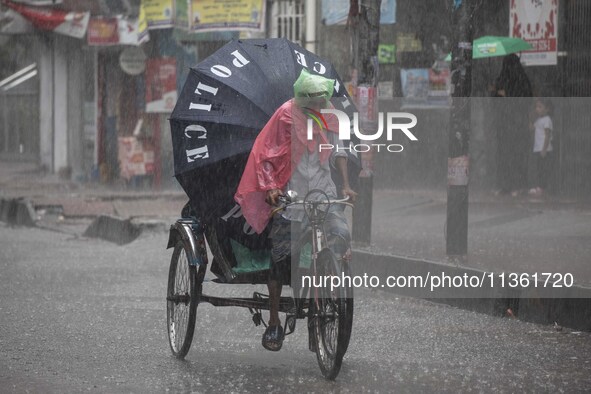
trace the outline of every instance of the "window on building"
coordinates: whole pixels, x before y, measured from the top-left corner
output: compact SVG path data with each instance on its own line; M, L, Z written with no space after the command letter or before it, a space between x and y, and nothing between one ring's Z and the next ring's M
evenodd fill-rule
M271 38L278 38L283 37L302 45L305 41L305 23L304 0L274 0L271 5Z

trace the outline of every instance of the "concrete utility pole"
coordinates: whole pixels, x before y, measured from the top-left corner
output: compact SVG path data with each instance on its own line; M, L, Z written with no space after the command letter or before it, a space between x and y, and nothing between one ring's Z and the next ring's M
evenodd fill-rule
M474 0L461 0L455 2L452 20L455 31L452 47L451 81L453 102L450 114L449 137L447 214L446 251L447 255L467 255L468 215L469 143L471 120L471 114L469 98L471 94L473 25Z
M360 115L361 127L370 130L377 130L377 104L378 64L377 57L379 41L380 15L381 0L350 0L350 26L352 30L353 44L353 64L357 72L357 102ZM353 214L353 228L352 237L354 241L369 245L371 238L371 222L373 191L373 160L371 156L363 153L361 157L363 170L359 180L359 194Z

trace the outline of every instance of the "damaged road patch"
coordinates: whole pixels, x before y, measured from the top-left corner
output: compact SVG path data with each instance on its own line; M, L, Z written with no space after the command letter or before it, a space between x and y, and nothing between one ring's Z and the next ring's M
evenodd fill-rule
M122 245L129 243L137 239L142 232L142 228L138 224L133 223L131 219L123 219L115 216L107 215L100 215L94 220L86 230L83 235L87 237L99 238Z

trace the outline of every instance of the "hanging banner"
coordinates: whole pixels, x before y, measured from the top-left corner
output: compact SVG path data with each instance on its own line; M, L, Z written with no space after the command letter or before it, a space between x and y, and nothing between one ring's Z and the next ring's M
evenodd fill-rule
M321 6L322 10L322 16L323 22L327 25L346 24L350 9L350 0L322 0ZM396 24L396 0L382 0L380 10L380 24Z
M175 0L175 7L174 26L180 29L187 30L190 28L189 17L190 4L191 0Z
M173 27L174 9L173 4L173 0L142 0L141 7L145 13L148 29L156 29L169 28Z
M177 101L176 78L176 62L175 58L156 58L147 60L146 79L146 112L157 113L171 113Z
M524 65L557 65L557 43L558 21L558 0L510 0L510 36L523 39L532 45L533 49L521 53L521 60Z
M248 30L255 31L263 31L265 26L265 0L192 0L190 15L191 30L199 32L214 31Z
M17 12L11 9L8 9L4 12L0 12L0 34L21 34L34 33L35 30L32 24L28 21L21 15Z
M120 16L111 18L92 18L89 23L88 28L87 41L88 45L97 46L122 45L138 45L149 40L147 33L140 38L138 24L138 20L132 19L127 19Z
M86 32L90 17L90 12L68 12L47 8L37 8L23 5L8 1L3 1L4 4L22 15L26 19L34 25L37 29L50 31L78 38L83 38Z

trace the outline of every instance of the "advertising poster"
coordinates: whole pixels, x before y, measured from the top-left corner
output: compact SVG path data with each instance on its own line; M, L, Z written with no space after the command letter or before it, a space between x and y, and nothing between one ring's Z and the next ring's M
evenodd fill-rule
M173 0L142 0L142 7L145 13L147 24L149 29L157 29L173 27L173 21L174 13Z
M140 35L139 28L139 21L136 19L127 19L120 16L110 18L92 18L89 23L87 37L87 41L88 45L98 46L121 45L139 45L149 39L148 34Z
M558 22L558 0L511 0L510 5L510 36L523 39L532 45L533 49L522 53L521 60L524 65L534 66L553 65L557 65L557 44Z
M322 19L326 25L345 24L347 21L350 9L350 0L322 0L321 7L322 5ZM380 24L396 24L396 0L382 0L380 10Z
M173 58L157 58L147 60L146 75L146 112L153 113L170 113L173 109L176 103L177 98L176 81L176 60Z
M149 40L148 24L146 16L145 8L143 3L141 3L140 6L138 18L138 23L137 27L138 31L138 40L143 43L144 42Z
M379 44L378 49L378 59L380 64L394 64L396 61L396 45L392 44Z
M430 68L429 71L429 82L428 103L432 105L441 105L446 106L450 105L451 82L450 75L450 68L434 69Z
M469 179L469 156L465 155L458 157L452 158L448 158L448 185L453 186L464 186L468 185Z
M119 42L117 18L92 18L89 22L88 28L87 41L88 45L102 46L103 45L117 45Z
M188 30L190 26L189 21L189 13L191 0L175 0L175 7L174 26L184 30Z
M401 83L404 100L406 104L426 104L429 92L429 69L401 69Z
M396 46L398 52L418 52L422 51L422 42L417 37L415 33L398 33L396 39Z
M129 137L118 137L118 150L120 169L120 176L128 181L134 176L147 175L153 174L154 170L154 160L155 156L153 146L147 141L138 139L134 136Z
M401 69L401 81L404 100L403 101L405 107L446 107L450 105L450 73L449 68L431 69Z
M191 30L199 32L215 31L242 30L250 30L261 31L264 29L265 17L264 19L266 1L262 0L192 0L191 7Z

